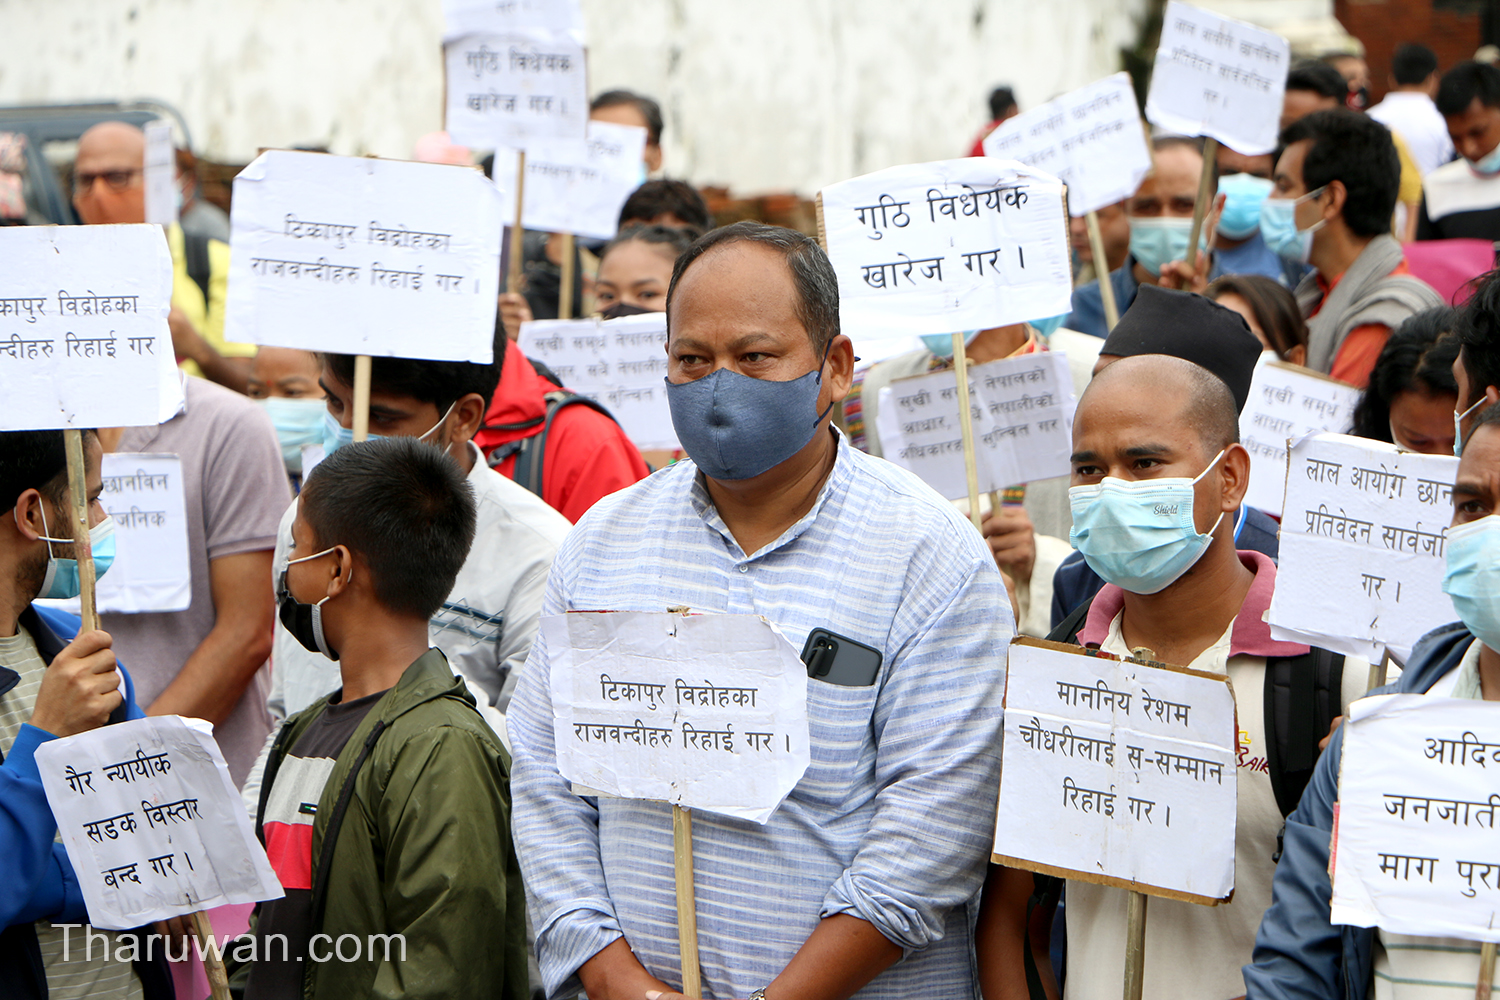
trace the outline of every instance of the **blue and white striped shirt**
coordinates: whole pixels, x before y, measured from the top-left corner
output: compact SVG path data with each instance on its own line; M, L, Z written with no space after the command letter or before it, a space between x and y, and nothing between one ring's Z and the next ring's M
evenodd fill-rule
M896 466L855 451L840 436L836 464L813 509L775 541L747 558L719 516L692 462L682 462L598 503L566 539L554 563L542 613L603 609L655 611L683 605L701 612L764 615L800 647L811 629L822 627L882 650L884 660L875 684L857 688L809 680L810 768L765 827L700 812L694 816L695 888L704 997L742 997L776 977L823 918L845 912L868 921L905 950L905 958L856 995L861 998L979 997L972 964L972 913L990 852L998 786L1005 654L1014 626L1006 592L989 551L975 530L929 487ZM540 965L549 997L576 986L576 969L622 934L651 974L680 987L670 806L658 801L578 798L558 773L555 759L549 651L538 637L507 717L513 748L514 833L530 899Z

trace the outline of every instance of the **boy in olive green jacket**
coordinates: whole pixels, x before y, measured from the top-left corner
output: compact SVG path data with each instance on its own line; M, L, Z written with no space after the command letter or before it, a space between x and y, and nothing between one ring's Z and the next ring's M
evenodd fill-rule
M429 648L428 621L449 593L474 537L476 504L459 467L434 447L403 437L346 445L328 456L306 480L293 530L291 560L277 585L279 618L301 643L339 662L344 687L288 719L275 739L264 774L256 825L287 896L260 905L249 935L229 949L246 1000L400 997L523 999L527 994L523 887L510 835L509 760L440 650Z

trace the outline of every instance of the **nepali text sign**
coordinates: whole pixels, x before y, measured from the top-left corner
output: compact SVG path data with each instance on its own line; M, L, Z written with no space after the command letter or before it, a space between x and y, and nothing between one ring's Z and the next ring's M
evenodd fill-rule
M594 239L610 239L617 233L620 212L628 196L642 183L644 167L642 158L647 132L641 127L590 121L587 140L563 139L537 140L527 143L522 218L524 228L543 231L570 233ZM515 219L515 182L517 174L517 151L499 148L495 156L493 176L502 198L506 219Z
M1076 402L1065 354L1045 352L969 367L970 401L980 492L996 491L1010 485L1070 474L1071 430ZM894 463L912 471L949 500L968 496L956 378L951 370L897 380L880 391L876 420L883 454Z
M827 187L820 193L821 219L829 255L838 276L843 328L866 335L935 334L993 327L1059 315L1070 311L1072 281L1062 183L1051 176L1018 163L981 157L894 167Z
M806 669L796 650L771 622L754 615L691 615L633 612L596 612L544 617L540 628L550 656L557 759L561 775L577 785L615 796L658 800L764 823L801 778L810 761Z
M104 929L130 929L161 919L221 905L256 902L283 896L282 889L265 856L207 722L165 716L130 721L42 744L35 754L43 785L88 908L91 924Z
M1225 676L1116 658L1042 640L1018 639L1011 644L1008 665L1002 776L994 848L996 863L1203 903L1226 900L1234 889L1237 727L1233 691Z
M522 324L518 345L525 355L545 363L566 387L605 406L637 448L675 450L678 446L666 394L665 378L667 370L665 313L650 313L605 321L596 319L535 321Z
M1146 105L1146 116L1153 124L1190 136L1210 136L1246 155L1269 153L1275 148L1290 57L1289 42L1277 34L1173 0L1167 4Z
M232 256L225 339L327 352L490 363L492 356L502 224L499 195L481 172L467 167L275 150L263 153L234 179Z
M1113 205L1133 195L1152 165L1130 77L1122 71L1002 122L983 142L984 155L1013 160L1059 177L1067 186L1069 212L1076 217Z
M485 150L505 146L525 148L531 141L550 138L584 140L589 109L584 45L571 32L541 29L503 29L468 33L444 41L447 90L446 127L453 141Z
M0 227L0 399L0 431L154 425L173 417L183 399L167 322L172 286L172 261L160 227L140 225Z
M1381 928L1392 933L1500 942L1500 856L1496 846L1496 820L1500 802L1500 708L1488 702L1417 695L1388 695L1355 701L1345 722L1334 846L1331 917L1334 924Z
M1296 442L1291 449L1276 587L1268 617L1274 635L1377 661L1387 646L1403 658L1417 639L1431 629L1457 618L1443 588L1446 540L1457 461L1452 457L1406 453L1389 444L1345 435L1322 434Z
M1280 517L1286 490L1288 441L1323 432L1344 433L1352 426L1354 408L1360 398L1360 390L1296 365L1273 361L1259 363L1253 374L1248 401L1240 417L1241 442L1252 456L1250 479L1244 502L1272 515Z
M581 44L584 40L584 23L580 0L444 0L445 39L478 31L543 29L567 33Z

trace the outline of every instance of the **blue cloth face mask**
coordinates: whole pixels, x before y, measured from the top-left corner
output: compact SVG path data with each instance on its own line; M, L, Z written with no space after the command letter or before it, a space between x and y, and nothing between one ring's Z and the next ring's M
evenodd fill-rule
M1129 249L1132 256L1153 275L1159 276L1166 262L1186 259L1192 224L1192 218L1170 217L1141 217L1130 219L1130 236Z
M1326 221L1321 219L1307 230L1298 230L1295 218L1295 210L1298 205L1319 195L1325 189L1321 187L1295 199L1267 197L1261 204L1260 215L1260 226L1262 235L1269 248L1284 261L1305 264L1310 257L1313 234L1324 226Z
M756 477L786 461L807 445L832 408L832 402L819 414L816 409L822 373L829 349L825 347L824 364L798 378L782 381L752 378L723 367L697 380L679 384L666 381L667 395L674 428L682 448L704 474L717 480L732 481Z
M1219 193L1225 195L1225 203L1218 225L1218 232L1228 238L1238 240L1247 239L1260 229L1261 207L1273 188L1271 180L1244 173L1237 173L1220 178Z
M1491 515L1451 528L1447 532L1443 591L1448 594L1461 621L1479 640L1492 649L1500 649L1500 516Z
M281 448L285 467L289 473L302 473L302 448L306 446L321 445L325 442L324 418L327 414L325 401L321 399L270 397L256 401L266 410L274 425Z
M1226 454L1222 450L1197 478L1176 477L1135 481L1106 477L1098 484L1070 487L1069 497L1073 520L1069 541L1082 553L1087 564L1106 581L1137 595L1155 594L1175 582L1203 556L1223 516L1223 511L1207 534L1198 534L1194 519L1194 487Z
M70 599L81 595L81 580L77 560L72 558L60 558L52 555L52 544L71 544L73 540L50 537L44 510L42 510L43 530L47 533L39 537L48 543L49 558L38 599ZM104 575L112 565L116 549L115 532L116 524L111 517L107 516L90 530L89 539L96 580Z
M325 405L322 428L322 442L326 456L330 455L339 448L354 443L354 433L352 428L344 428L336 418L327 410ZM457 401L455 401L429 430L416 437L418 441L428 441L444 423L452 412ZM369 437L387 437L370 431Z

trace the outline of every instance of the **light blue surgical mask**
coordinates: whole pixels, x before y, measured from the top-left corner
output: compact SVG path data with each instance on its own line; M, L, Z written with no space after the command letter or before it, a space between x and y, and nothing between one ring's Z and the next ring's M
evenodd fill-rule
M1218 232L1231 239L1240 240L1247 239L1260 229L1261 207L1274 186L1270 180L1245 173L1236 173L1221 178L1218 191L1226 198L1218 225Z
M1132 256L1153 275L1159 276L1166 262L1186 259L1192 226L1192 219L1179 217L1131 217L1130 222L1130 239L1129 248ZM1200 233L1200 248L1202 244L1202 237Z
M938 357L945 358L951 358L953 353L952 334L931 334L929 335L921 335L921 340L928 351ZM981 331L977 330L964 331L964 342L966 347L971 344Z
M1176 477L1136 481L1105 477L1100 483L1069 488L1069 497L1073 520L1069 541L1082 553L1087 564L1106 581L1137 595L1155 594L1175 582L1197 562L1209 546L1224 512L1205 535L1197 532L1194 516L1194 487L1226 454L1222 450L1196 478Z
M1443 590L1452 600L1454 608L1463 624L1483 643L1493 649L1500 649L1500 516L1491 515L1447 530Z
M354 433L352 428L344 428L332 414L325 409L323 415L322 442L326 456L332 454L341 447L354 443ZM446 421L456 405L456 400L444 413L433 427L415 438L419 441L428 441ZM373 438L386 436L370 431L369 436Z
M1495 149L1477 161L1465 159L1473 171L1486 177L1500 174L1500 144Z
M1461 457L1463 444L1462 422L1488 401L1486 396L1481 396L1476 402L1463 412L1454 411L1454 424L1455 434L1453 448L1454 457Z
M52 553L52 544L72 544L72 539L52 538L46 522L45 509L41 510L44 534L39 537L48 543L49 558L38 599L70 599L81 595L81 581L77 559L56 557ZM107 516L90 530L89 538L96 580L104 575L112 565L116 549L115 532L116 524L111 517Z
M1070 314L1066 313L1044 319L1032 320L1030 324L1043 339L1049 337L1055 332L1061 328Z
M256 401L266 410L274 425L282 452L285 467L289 473L302 473L302 448L311 445L323 445L325 438L324 418L327 414L325 401L321 399L270 397Z
M1284 261L1301 264L1308 263L1311 251L1313 234L1327 223L1321 219L1306 230L1298 229L1295 219L1296 207L1303 202L1315 198L1325 189L1321 187L1295 199L1267 197L1261 204L1260 215L1260 226L1262 235L1269 248Z

